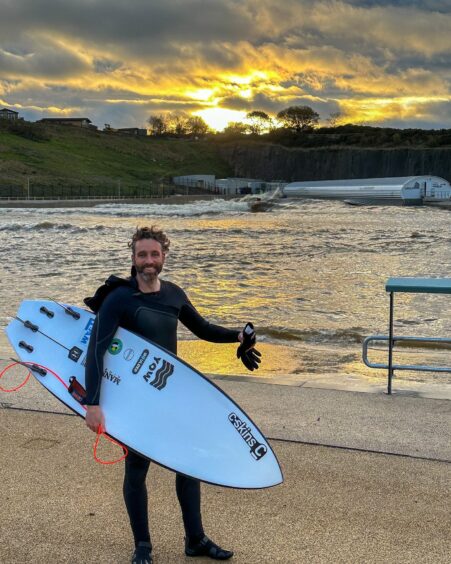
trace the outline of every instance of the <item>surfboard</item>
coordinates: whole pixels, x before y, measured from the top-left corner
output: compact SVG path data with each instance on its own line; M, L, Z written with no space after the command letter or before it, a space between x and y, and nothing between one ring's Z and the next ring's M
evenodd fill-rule
M265 437L248 415L223 391L198 371L165 349L119 326L105 354L100 403L105 415L106 433L121 443L155 462L172 470L212 484L237 488L266 488L282 483L283 477L278 460ZM31 366L30 372L44 387L78 415L85 417L85 409L77 399L67 391L74 380L84 388L87 349L95 318L92 313L78 307L46 300L26 300L21 303L17 315L6 328L6 334L20 361L50 369L45 375Z

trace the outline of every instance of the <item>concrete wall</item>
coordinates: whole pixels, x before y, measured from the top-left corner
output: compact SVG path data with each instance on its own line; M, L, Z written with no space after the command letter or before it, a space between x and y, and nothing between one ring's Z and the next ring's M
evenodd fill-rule
M282 179L288 182L310 180L392 177L397 176L424 175L436 175L451 181L451 148L421 149L406 148L398 149L336 149L332 148L316 149L293 149L271 144L231 143L219 147L221 155L233 167L235 176L261 178L265 180Z

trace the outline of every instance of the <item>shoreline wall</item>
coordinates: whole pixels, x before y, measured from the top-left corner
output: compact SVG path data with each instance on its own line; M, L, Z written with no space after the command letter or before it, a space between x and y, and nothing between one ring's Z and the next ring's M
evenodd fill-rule
M230 143L219 147L220 154L233 168L235 177L260 178L264 180L283 180L289 182L307 180L327 180L361 178L371 178L418 175L437 175L451 182L451 148L440 148L422 149L410 148L388 149L328 148L312 149L289 148L278 145L254 143Z
M170 196L163 198L114 198L104 199L100 198L82 199L34 199L10 200L8 199L0 200L0 208L56 208L79 207L93 207L104 204L133 204L168 205L187 204L201 201L219 199L229 199L228 196L213 194L205 194L203 195L186 195Z

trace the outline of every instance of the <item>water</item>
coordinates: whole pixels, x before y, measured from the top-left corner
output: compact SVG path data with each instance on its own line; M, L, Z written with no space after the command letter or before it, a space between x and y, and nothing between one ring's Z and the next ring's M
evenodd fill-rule
M451 272L450 211L424 207L416 208L364 206L357 207L334 201L281 201L268 213L250 213L246 202L216 200L182 205L106 205L90 208L50 209L0 209L0 251L2 299L0 303L0 327L4 327L23 298L51 298L79 305L111 274L125 276L129 274L130 254L127 243L136 226L156 223L167 231L171 239L171 247L163 277L182 286L201 313L211 321L231 327L242 327L249 319L256 325L265 360L258 375L271 378L286 375L301 381L309 374L355 374L372 379L382 375L365 367L361 360L361 342L366 335L388 333L388 297L383 287L388 276L449 277ZM396 297L395 324L398 335L450 336L451 296L409 294ZM207 373L234 374L247 372L234 357L235 346L195 343L191 334L180 326L181 354ZM425 379L439 383L449 382L449 375L399 374L400 379ZM0 358L7 358L13 354L2 331L0 337ZM434 357L441 364L451 364L451 352L443 351Z

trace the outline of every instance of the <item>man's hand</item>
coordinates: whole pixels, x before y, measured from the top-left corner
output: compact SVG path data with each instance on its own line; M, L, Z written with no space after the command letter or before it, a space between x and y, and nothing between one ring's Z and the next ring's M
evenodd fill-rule
M96 405L88 405L86 415L85 421L88 428L92 431L97 433L99 429L99 424L101 427L101 431L105 430L105 422L104 415L100 406Z
M254 348L256 341L256 334L252 323L247 323L245 327L238 337L241 342L237 350L237 357L241 359L241 360L248 370L252 371L259 368L261 353Z

